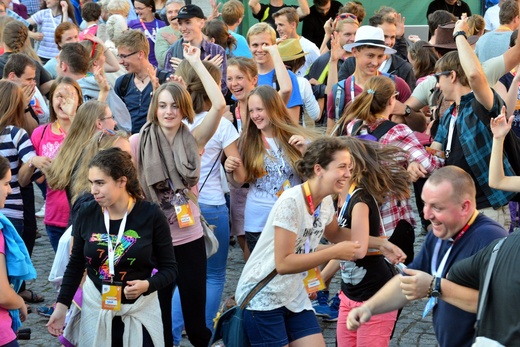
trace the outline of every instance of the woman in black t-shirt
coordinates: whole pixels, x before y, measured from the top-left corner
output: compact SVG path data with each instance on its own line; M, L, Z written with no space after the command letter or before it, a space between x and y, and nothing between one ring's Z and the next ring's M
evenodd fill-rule
M337 340L339 346L388 346L397 315L397 311L375 316L377 321L373 321L362 331L349 331L346 327L346 319L350 310L360 305L374 294L389 280L393 277L393 273L380 250L368 247L375 244L376 240L385 235L384 230L380 233L381 221L379 206L388 195L401 199L409 197L409 188L405 166L406 155L400 148L392 146L383 147L375 141L364 141L351 137L346 138L351 155L353 166L351 172L350 187L347 186L338 198L338 222L339 226L350 230L351 241L357 241L361 245L352 261L340 261L342 281L340 297L341 301L339 312L337 328Z
M83 286L83 302L77 346L127 346L131 340L133 346L154 346L163 345L163 326L160 313L159 302L156 291L169 285L176 278L177 268L168 223L165 216L157 205L143 200L143 195L130 154L118 148L110 148L97 154L89 164L89 179L95 200L84 204L78 213L74 226L74 242L70 260L64 275L55 310L47 325L50 333L57 336L63 333L65 315L86 268L87 276ZM143 329L141 340L135 333L135 329Z

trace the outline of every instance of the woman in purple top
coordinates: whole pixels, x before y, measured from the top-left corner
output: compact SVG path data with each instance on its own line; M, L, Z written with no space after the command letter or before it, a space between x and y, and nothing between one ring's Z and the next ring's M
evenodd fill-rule
M128 23L128 27L131 29L137 29L143 31L149 42L150 47L149 58L150 63L157 68L158 64L155 55L155 44L157 32L159 29L166 26L166 23L156 17L154 0L140 0L134 2L134 7L140 19L133 20Z

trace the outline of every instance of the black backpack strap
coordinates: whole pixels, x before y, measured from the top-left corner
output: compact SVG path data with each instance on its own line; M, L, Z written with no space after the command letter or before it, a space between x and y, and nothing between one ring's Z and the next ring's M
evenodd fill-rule
M126 96L129 86L132 76L132 74L127 74L123 75L120 88L121 96L119 97L123 98Z
M357 136L363 124L363 121L361 120L357 120L354 124L352 128L351 135L352 136Z
M398 124L388 120L385 120L374 129L371 133L374 137L376 137L378 141L383 136L392 128Z
M170 72L166 70L158 69L156 71L156 77L158 78L159 82L159 84L161 84L165 83L167 78L170 76Z

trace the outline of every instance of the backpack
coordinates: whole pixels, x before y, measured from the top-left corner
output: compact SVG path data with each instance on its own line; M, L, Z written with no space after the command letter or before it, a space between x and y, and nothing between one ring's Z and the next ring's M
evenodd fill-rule
M345 79L333 85L332 89L332 93L334 96L334 111L335 117L334 117L336 124L341 117L345 106L345 94L346 88L345 84L347 79ZM395 75L383 72L381 75L391 78L395 84Z
M128 89L131 79L132 74L124 74L122 78L120 89L120 95L122 99L127 93ZM165 83L166 79L172 74L168 71L160 69L156 69L156 76L158 79L160 84L161 84Z
M369 130L367 126L363 124L363 120L357 120L354 124L350 135L365 140L369 140L373 141L378 142L380 138L386 134L392 128L398 124L388 120L384 121L380 124L371 132ZM367 134L359 134L360 130L364 128L367 132Z

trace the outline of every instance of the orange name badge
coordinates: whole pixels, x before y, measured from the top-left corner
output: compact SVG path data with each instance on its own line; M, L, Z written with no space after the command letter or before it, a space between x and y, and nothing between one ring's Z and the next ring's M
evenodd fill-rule
M309 270L303 273L303 280L305 288L308 294L310 294L323 289L326 287L322 278L320 269L317 267L314 268Z
M282 186L282 187L276 194L277 197L279 198L282 194L282 193L292 187L289 180L285 180L285 181Z
M110 310L119 311L121 307L122 282L117 282L103 281L102 288L102 309L106 310Z
M172 204L174 205L177 218L178 222L180 228L183 228L191 226L195 224L194 218L189 203L185 197L179 193L176 193L173 199Z
M430 148L431 147L425 147L425 148L428 153L438 157L442 159L445 159L445 152L443 151L438 150Z
M192 213L190 205L188 203L181 205L175 205L175 210L177 217L178 223L180 228L183 228L194 225L195 221Z

